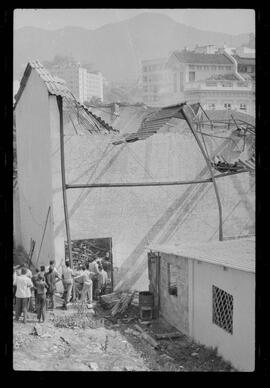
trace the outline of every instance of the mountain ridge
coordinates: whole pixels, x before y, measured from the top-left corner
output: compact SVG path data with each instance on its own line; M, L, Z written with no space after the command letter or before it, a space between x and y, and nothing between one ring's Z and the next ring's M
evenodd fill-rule
M39 59L41 61L53 59L55 54L70 55L82 63L91 62L96 68L102 72L107 80L118 82L122 80L137 80L140 74L141 60L167 56L172 50L181 50L186 46L193 47L197 44L214 44L221 46L225 43L230 46L237 47L249 40L249 34L243 34L233 35L202 30L176 22L168 16L154 13L146 12L129 19L120 22L107 24L96 29L88 29L84 27L69 26L55 30L50 30L34 27L23 27L14 31L14 77L19 78L29 60Z

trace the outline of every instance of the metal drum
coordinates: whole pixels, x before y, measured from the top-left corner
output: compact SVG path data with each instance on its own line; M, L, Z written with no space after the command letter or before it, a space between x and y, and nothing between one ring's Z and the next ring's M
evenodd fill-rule
M139 307L141 321L142 320L146 321L154 319L153 318L154 298L154 294L148 291L142 291L144 292L139 292Z

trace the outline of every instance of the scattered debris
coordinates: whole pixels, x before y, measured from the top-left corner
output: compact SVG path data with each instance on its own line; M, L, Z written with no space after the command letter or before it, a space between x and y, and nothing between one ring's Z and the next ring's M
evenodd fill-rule
M52 335L48 333L45 333L40 336L43 338L51 338L52 336Z
M136 324L135 326L134 324L134 328L135 328L139 331L141 332L141 336L156 349L158 349L160 346L151 336L144 331L141 327Z
M112 292L114 293L102 295L100 298L100 302L101 306L105 309L112 309L114 305L118 302L121 295L121 293L117 292Z
M190 354L192 355L190 356L198 356L200 354L196 352L194 352Z
M128 293L124 293L122 294L120 299L117 302L112 308L111 311L111 315L114 316L118 314L122 314L125 312L132 301L133 298L135 294L135 292L131 293L130 292Z
M182 334L178 332L171 332L171 333L155 334L155 338L159 340L163 339L167 339L178 338L183 337L183 334Z
M32 332L30 332L30 335L41 336L41 328L40 328L36 326L34 326L32 330Z
M139 323L143 325L150 326L151 325L151 321L143 321L139 319Z
M98 371L99 369L99 368L98 364L94 362L90 362L88 365L91 370L94 371Z
M96 328L96 323L94 319L93 321L92 314L87 313L85 314L80 314L76 313L74 314L63 316L59 316L54 318L54 323L55 327L64 328L70 328L74 329L75 327L78 328L84 328L88 327L92 328Z
M129 328L125 330L126 335L127 334L131 334L135 336L140 336L140 333L137 331L133 329Z
M66 339L61 336L60 335L60 339L65 343L70 346L70 344Z

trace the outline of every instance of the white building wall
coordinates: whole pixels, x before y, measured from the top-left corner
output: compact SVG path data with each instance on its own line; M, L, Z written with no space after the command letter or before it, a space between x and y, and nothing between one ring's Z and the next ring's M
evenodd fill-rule
M18 189L19 193L21 241L24 248L28 253L30 246L30 239L35 240L36 244L33 256L33 263L35 264L41 244L48 209L52 204L51 166L50 151L50 132L48 92L46 87L35 71L32 71L29 78L22 95L16 107L16 131L18 174ZM52 210L49 216L46 230L38 264L47 264L54 256L52 226Z
M192 335L196 341L210 347L217 347L218 351L224 359L230 361L234 367L242 371L253 371L255 366L255 274L229 268L225 270L221 266L213 265L203 262L194 261L193 286L193 319L192 324L193 330ZM212 286L215 285L233 296L233 334L229 333L212 322Z

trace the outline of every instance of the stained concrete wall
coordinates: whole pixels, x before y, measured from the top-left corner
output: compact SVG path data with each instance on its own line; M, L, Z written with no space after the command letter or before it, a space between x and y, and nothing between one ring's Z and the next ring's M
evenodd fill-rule
M217 347L218 351L224 358L232 363L234 367L241 371L253 371L255 366L255 274L228 268L225 271L222 266L212 265L207 263L194 261L193 301L193 336L196 341L211 347ZM212 285L215 285L233 296L233 334L229 333L212 322Z
M172 325L185 334L189 335L189 277L188 258L181 258L178 256L161 253L160 266L160 314ZM174 265L177 269L177 296L173 295L170 295L168 289L169 283L167 267L168 263Z
M30 246L30 239L35 240L36 244L33 256L33 263L36 263L40 247L48 209L52 204L51 168L50 147L50 130L49 113L48 92L45 85L35 71L32 71L15 111L16 117L16 131L18 174L18 194L20 218L20 222L21 242L26 251L29 252ZM39 264L48 263L50 258L54 257L52 225L52 212L50 212L47 226L40 255Z

